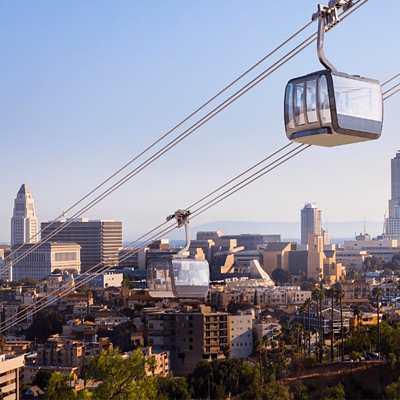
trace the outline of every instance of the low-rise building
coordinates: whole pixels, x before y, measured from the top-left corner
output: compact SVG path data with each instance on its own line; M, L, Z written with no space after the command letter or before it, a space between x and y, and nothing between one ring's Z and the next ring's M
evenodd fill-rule
M20 280L28 278L32 278L37 281L41 280L56 270L80 273L80 252L81 246L76 243L45 242L35 249L31 249L38 244L15 245L12 249L14 253L13 270L13 280Z

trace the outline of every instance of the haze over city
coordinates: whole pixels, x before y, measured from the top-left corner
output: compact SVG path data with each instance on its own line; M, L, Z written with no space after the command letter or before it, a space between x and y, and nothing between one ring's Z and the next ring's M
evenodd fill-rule
M8 243L13 200L21 184L26 183L34 196L39 221L52 220L251 66L310 20L317 4L308 0L302 2L294 1L276 2L166 2L145 3L116 1L111 3L97 1L58 3L47 1L2 3L0 17L1 44L0 106L3 111L0 124L3 140L1 162L4 182L0 197L0 240ZM175 210L189 205L288 142L283 123L283 90L289 79L321 68L313 44L268 78L85 215L94 219L113 219L123 221L124 238L131 239L157 225ZM214 221L297 222L301 219L299 211L306 202L316 202L326 222L367 221L382 223L390 194L390 162L399 147L395 122L398 96L385 101L385 118L382 136L379 140L334 148L313 147L196 219L196 226ZM393 49L397 47L398 25L387 23L387 18L400 10L399 3L371 1L326 35L325 52L339 70L385 81L397 72L399 55ZM304 33L305 38L317 29L313 23Z

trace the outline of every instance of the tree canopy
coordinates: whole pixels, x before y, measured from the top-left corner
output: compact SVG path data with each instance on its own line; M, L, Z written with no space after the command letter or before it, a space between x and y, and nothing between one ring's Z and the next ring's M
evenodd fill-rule
M272 272L271 277L276 283L284 284L285 283L290 283L292 280L292 276L289 271L285 270L281 268L277 268Z
M56 398L68 400L72 399L83 400L89 399L94 400L106 400L110 399L119 400L150 400L156 398L157 390L157 382L155 377L146 375L146 366L150 364L152 360L146 360L139 349L135 351L128 357L123 357L116 349L105 351L96 356L90 358L85 364L86 379L96 382L100 382L94 390L85 389L78 392L74 389L71 389L68 384L70 377L55 372L51 377L46 395L46 399L56 399Z
M50 335L62 332L62 326L63 320L62 316L59 312L52 310L45 310L37 313L34 322L25 332L27 340L36 340L41 343L44 343Z

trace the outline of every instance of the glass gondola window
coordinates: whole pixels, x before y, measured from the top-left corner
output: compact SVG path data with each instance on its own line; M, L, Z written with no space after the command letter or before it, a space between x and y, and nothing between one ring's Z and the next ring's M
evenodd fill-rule
M307 82L306 87L307 89L306 93L307 113L307 117L308 123L313 123L317 122L316 100L316 80L311 80Z
M295 121L296 125L304 125L305 123L305 114L304 93L304 85L302 82L301 84L297 84L295 87Z
M169 268L169 263L164 261L159 262L155 261L154 263L153 276L154 291L172 291L171 278Z
M285 104L286 125L286 130L294 129L295 127L293 115L293 85L289 84L286 91Z
M330 106L328 92L327 84L327 80L325 76L321 75L319 79L319 90L320 116L320 120L322 124L326 124L331 123L331 119Z
M336 107L338 118L338 123L340 127L350 129L355 129L355 124L361 124L363 120L368 120L373 124L376 120L380 125L382 118L382 106L381 93L379 84L333 75L333 82L335 94Z
M202 262L198 260L172 260L174 279L176 290L182 294L187 290L187 294L190 294L193 290L196 291L199 287L202 292L204 286L208 289L209 283L209 269L207 261Z

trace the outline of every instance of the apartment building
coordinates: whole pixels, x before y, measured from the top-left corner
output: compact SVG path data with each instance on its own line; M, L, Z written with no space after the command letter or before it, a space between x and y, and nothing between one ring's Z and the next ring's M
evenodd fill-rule
M0 388L3 399L8 400L20 400L20 378L21 370L24 365L24 355L16 356L7 356L3 354L0 354Z

